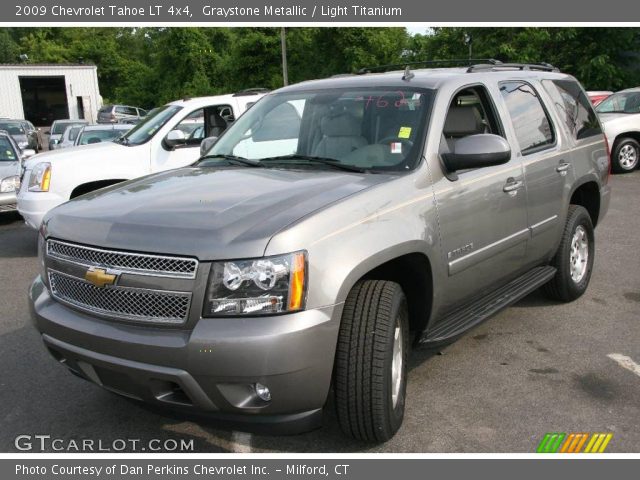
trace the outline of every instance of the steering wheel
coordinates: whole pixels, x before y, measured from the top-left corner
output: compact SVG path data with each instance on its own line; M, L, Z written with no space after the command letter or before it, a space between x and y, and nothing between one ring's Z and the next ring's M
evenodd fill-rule
M387 144L391 142L392 140L403 144L404 145L408 146L409 148L413 148L414 142L410 140L405 138L401 138L397 136L387 136L377 142L379 144Z

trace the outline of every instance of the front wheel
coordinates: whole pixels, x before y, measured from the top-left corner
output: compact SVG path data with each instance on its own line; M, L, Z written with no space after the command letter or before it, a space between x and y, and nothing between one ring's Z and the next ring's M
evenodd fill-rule
M570 205L559 248L551 263L557 270L556 274L552 280L544 286L545 292L552 299L568 302L577 299L586 291L591 277L594 259L594 229L590 216L584 207L576 205Z
M366 280L355 285L346 299L338 340L335 365L335 385L337 418L343 432L356 439L371 442L383 442L389 440L400 428L404 415L406 391L407 364L409 345L409 336L407 302L401 287L395 282L376 280Z
M628 173L634 170L638 165L640 154L640 145L634 138L623 138L616 142L612 159L612 170L616 173Z

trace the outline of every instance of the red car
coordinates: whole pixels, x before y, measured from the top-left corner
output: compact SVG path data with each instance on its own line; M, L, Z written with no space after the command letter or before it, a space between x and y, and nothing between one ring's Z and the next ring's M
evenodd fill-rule
M594 106L596 106L613 93L612 91L588 91L586 92L590 100Z

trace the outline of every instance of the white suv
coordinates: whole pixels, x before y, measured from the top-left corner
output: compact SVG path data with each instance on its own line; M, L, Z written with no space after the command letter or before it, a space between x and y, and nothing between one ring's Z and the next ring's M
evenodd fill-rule
M22 187L18 195L18 210L30 227L37 229L46 213L51 209L73 198L104 187L152 173L185 166L194 162L199 156L199 146L204 137L216 137L243 112L264 95L264 91L253 89L234 94L178 100L153 110L145 119L117 141L89 145L43 153L35 156L25 164Z

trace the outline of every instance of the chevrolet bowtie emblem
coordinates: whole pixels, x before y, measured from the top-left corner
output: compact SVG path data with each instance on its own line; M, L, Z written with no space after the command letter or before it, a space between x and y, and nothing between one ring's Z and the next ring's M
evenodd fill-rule
M86 272L85 276L85 280L90 283L99 288L103 288L107 285L112 285L115 283L117 276L113 274L109 274L106 270L92 267Z

